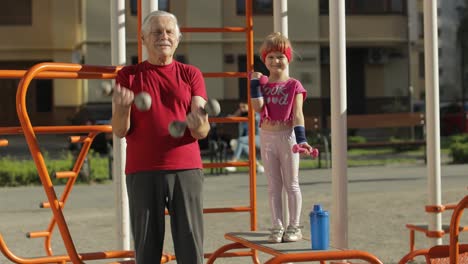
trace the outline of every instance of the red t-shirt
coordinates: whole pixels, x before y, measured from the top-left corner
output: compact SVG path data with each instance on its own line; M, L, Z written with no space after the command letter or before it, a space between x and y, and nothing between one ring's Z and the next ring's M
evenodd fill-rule
M183 137L179 138L174 138L169 134L168 127L173 120L186 120L186 116L191 110L191 100L193 96L199 96L207 98L204 80L201 71L193 66L174 61L170 65L158 66L145 61L139 64L123 67L118 73L116 81L136 94L142 91L148 92L152 98L152 104L150 110L142 113L132 104L130 129L126 136L127 145L126 160L126 174L132 173L157 170L176 170L202 168L202 164L198 142L187 129Z

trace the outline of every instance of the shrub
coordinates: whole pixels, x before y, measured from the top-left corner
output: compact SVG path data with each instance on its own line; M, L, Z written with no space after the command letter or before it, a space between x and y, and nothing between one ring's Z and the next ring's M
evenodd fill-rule
M348 142L351 143L366 143L367 141L367 139L365 137L361 136L348 136Z
M454 163L460 164L461 163L467 163L468 161L468 135L464 134L459 134L461 135L455 135L451 137L450 136L451 143L449 148L450 150L450 155L452 158Z
M0 158L0 186L12 186L37 185L41 184L40 178L38 174L36 166L33 160L20 160L8 156L6 157ZM76 182L99 182L107 180L109 177L109 167L108 163L109 161L107 157L102 157L94 153L89 153L88 157L91 169L89 175L89 179L78 178ZM67 179L58 179L53 176L54 172L61 171L70 171L74 164L75 157L69 153L58 159L50 159L47 154L44 154L44 158L47 170L54 184L62 184L66 183Z

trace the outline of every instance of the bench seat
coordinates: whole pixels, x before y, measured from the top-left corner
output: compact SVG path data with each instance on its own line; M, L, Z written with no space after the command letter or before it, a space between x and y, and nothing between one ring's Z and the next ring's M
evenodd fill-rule
M227 251L231 249L248 248L262 252L274 256L264 263L270 264L294 262L317 261L321 263L330 260L346 260L357 259L367 261L373 264L380 264L382 263L378 258L371 254L364 251L354 250L344 250L333 248L328 249L330 250L312 250L310 240L304 239L296 242L282 243L272 243L268 242L269 231L249 231L245 232L233 232L225 234L225 238L234 242L234 243L223 246L214 252L209 259L207 264L212 264L217 257L222 255Z

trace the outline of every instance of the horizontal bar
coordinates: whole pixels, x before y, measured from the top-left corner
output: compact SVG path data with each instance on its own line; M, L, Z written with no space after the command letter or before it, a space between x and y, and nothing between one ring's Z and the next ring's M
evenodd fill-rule
M206 73L202 73L203 77L212 77L210 78L217 77L240 77L247 78L247 73L245 72L204 72Z
M203 168L215 168L232 167L247 167L249 166L249 162L228 162L216 163L212 162L214 163L203 163Z
M210 27L183 27L179 30L181 30L181 32L246 32L247 30L247 28L243 27L224 27L220 28Z
M0 139L0 147L8 146L9 143L7 139Z
M77 177L77 173L73 171L63 171L61 172L55 172L55 177L59 179L68 178L70 178Z
M26 235L27 238L35 238L46 237L50 235L50 232L46 231L37 231L35 232L28 232Z
M40 134L45 134L66 133L81 133L98 132L102 132L111 133L113 128L109 125L87 125L85 126L37 126L33 127L34 132ZM0 127L0 134L23 134L23 131L21 127Z
M42 208L50 208L50 203L48 202L43 202L41 203L40 203L39 207ZM59 205L62 209L64 205L64 204L63 202L59 202Z
M244 122L248 122L248 117L210 117L209 119L210 123L235 123Z
M86 140L90 138L87 136L70 136L69 138L69 142L72 143L82 143L86 141Z

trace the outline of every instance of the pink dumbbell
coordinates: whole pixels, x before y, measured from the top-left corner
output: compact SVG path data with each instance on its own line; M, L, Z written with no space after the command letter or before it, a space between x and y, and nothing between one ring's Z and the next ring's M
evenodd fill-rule
M262 86L268 83L269 79L268 80L268 76L264 75L262 75L259 80L260 85L262 85Z
M260 86L261 84L262 86L268 83L269 79L268 76L264 75L262 75L259 79ZM248 75L249 80L252 79L251 74L252 76L252 72L249 72Z
M306 148L301 147L299 144L295 144L292 149L293 153L305 153L307 151ZM313 148L310 154L311 157L313 158L317 158L319 154L319 150L317 148Z

